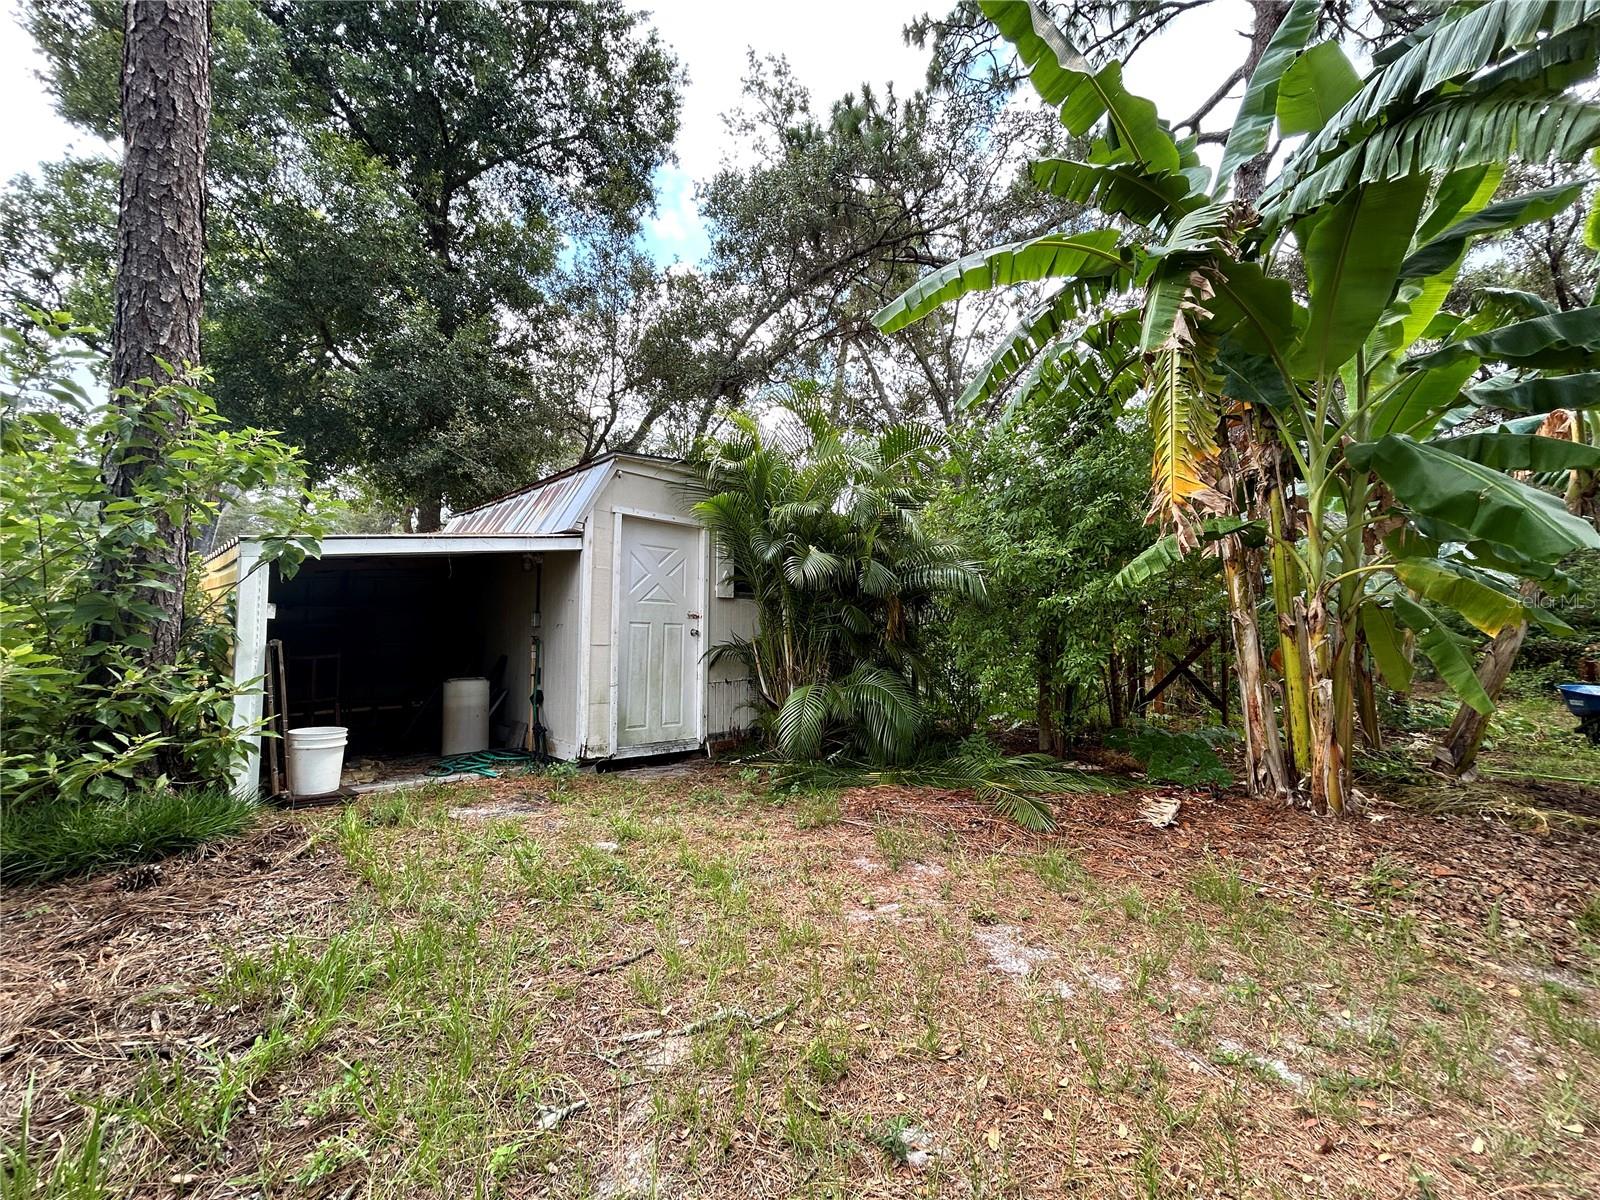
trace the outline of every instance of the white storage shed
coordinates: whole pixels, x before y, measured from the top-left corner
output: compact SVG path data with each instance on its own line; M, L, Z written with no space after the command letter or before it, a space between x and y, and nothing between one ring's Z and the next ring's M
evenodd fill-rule
M435 535L335 535L289 579L260 561L262 540L245 538L215 553L207 562L207 590L237 588L235 680L249 689L237 707L236 722L255 726L261 719L268 643L279 643L285 666L288 725L346 725L353 756L425 754L438 750L438 695L446 678L486 675L495 689L492 746L532 746L536 726L551 756L576 762L689 751L748 728L754 716L753 691L744 667L730 660L710 665L709 648L754 629L754 605L726 570L709 535L692 515L694 473L680 462L641 455L612 453L455 516ZM259 777L259 737L239 783L254 788Z

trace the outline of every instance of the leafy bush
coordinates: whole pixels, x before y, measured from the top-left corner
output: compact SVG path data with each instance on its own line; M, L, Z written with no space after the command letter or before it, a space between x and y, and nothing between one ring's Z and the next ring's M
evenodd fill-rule
M240 832L252 822L258 809L254 800L236 795L225 788L160 788L125 793L120 798L56 800L9 806L0 814L0 873L7 884L43 882L86 872L155 860L186 848Z
M1129 754L1138 760L1149 782L1170 782L1184 787L1225 786L1233 782L1233 774L1218 758L1214 744L1233 736L1224 730L1213 730L1186 732L1170 730L1154 724L1144 724L1112 731L1106 739L1107 745Z
M916 752L930 725L925 693L929 671L922 650L921 621L938 598L983 599L982 575L954 543L929 534L920 518L949 446L941 433L919 425L892 426L874 435L834 429L801 388L788 412L792 427L774 436L745 414L732 416L733 434L711 448L706 464L707 497L694 510L717 539L738 583L749 586L758 610L755 635L713 647L713 657L735 657L749 668L765 711L767 728L783 755L799 761L841 752L881 763L905 761Z
M973 444L967 471L934 501L929 522L963 540L985 563L990 605L942 604L929 628L930 656L945 664L949 679L942 691L953 719L969 723L990 715L1040 723L1040 749L1063 755L1071 733L1108 722L1144 682L1142 664L1162 652L1179 658L1198 632L1216 626L1220 609L1212 561L1196 560L1158 581L1128 589L1113 584L1117 568L1155 542L1158 532L1143 519L1149 485L1150 433L1116 420L1106 395L1083 396L1065 387L1041 386L994 427L978 425L969 433Z
M297 453L268 432L228 427L192 376L180 376L140 396L138 418L124 405L92 399L85 385L99 365L94 356L64 349L71 327L65 314L37 314L34 339L0 329L0 701L5 713L4 745L0 749L0 790L12 804L31 799L115 798L163 782L217 784L227 779L244 751L241 731L231 728L235 692L229 667L231 594L202 592L197 557L187 562L186 611L175 665L151 670L139 652L151 646L147 625L159 612L149 597L174 587L155 513L192 531L204 531L237 496L278 498L257 508L281 536L267 539L262 557L288 571L315 548L323 523L319 496L307 491ZM155 422L163 426L164 449L143 471L130 496L115 495L101 471L109 449L139 445Z

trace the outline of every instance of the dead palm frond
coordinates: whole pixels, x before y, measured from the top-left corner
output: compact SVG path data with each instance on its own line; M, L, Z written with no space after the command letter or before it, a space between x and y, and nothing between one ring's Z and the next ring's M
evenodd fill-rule
M971 738L955 750L905 765L886 767L845 760L818 762L787 762L778 769L778 783L788 786L839 788L884 784L946 790L969 790L1002 817L1039 833L1054 829L1056 803L1064 796L1111 792L1118 789L1115 780L1076 768L1044 754L1006 755L982 738Z

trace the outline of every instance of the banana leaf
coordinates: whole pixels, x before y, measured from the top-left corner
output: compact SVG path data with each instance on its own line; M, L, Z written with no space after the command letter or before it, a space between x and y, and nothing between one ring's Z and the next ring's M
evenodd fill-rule
M1121 569L1113 579L1113 587L1132 588L1164 575L1188 557L1180 547L1176 535L1168 534L1158 540ZM1210 518L1201 523L1199 536L1202 543L1214 542L1232 534L1239 534L1244 544L1257 549L1265 544L1267 533L1265 523L1237 517Z
M947 301L965 295L1015 283L1037 281L1049 278L1076 278L1105 275L1124 267L1124 256L1117 247L1118 235L1113 229L1083 233L1054 233L969 254L927 275L874 315L873 321L883 333L893 332L920 320Z
M1600 468L1600 446L1593 446L1563 438L1501 432L1487 432L1432 440L1427 444L1499 471L1525 471L1539 474L1571 470L1591 470Z
M1518 599L1469 569L1450 567L1436 558L1402 559L1394 565L1395 574L1406 586L1426 599L1450 608L1482 632L1492 636L1527 619L1526 609Z
M1298 378L1329 379L1356 354L1387 308L1428 189L1428 177L1417 175L1365 186L1316 218L1303 242L1310 297L1308 322L1292 361Z
M1391 598L1394 612L1401 622L1417 635L1417 645L1433 664L1446 684L1457 697L1485 717L1494 711L1494 704L1479 680L1473 665L1453 634L1433 612L1402 594L1397 593Z
M1445 270L1459 259L1472 239L1509 231L1531 223L1548 219L1570 206L1582 192L1584 185L1581 180L1543 189L1494 203L1452 225L1411 254L1401 266L1401 278L1426 277Z
M1590 523L1569 513L1557 498L1492 469L1403 436L1389 435L1374 442L1354 444L1345 448L1346 458L1359 470L1373 470L1390 488L1401 504L1463 530L1473 538L1512 547L1535 560L1554 562L1574 550L1600 548L1600 535Z
M1559 409L1585 409L1600 406L1600 372L1587 372L1573 375L1526 378L1510 373L1504 373L1465 390L1464 395L1472 404L1522 414L1546 414ZM1473 368L1473 360L1467 359L1467 375Z
M1073 160L1052 158L1035 161L1029 169L1036 186L1051 194L1105 213L1119 215L1145 226L1158 218L1166 225L1205 203L1205 196L1192 194L1189 181L1180 173L1152 174L1142 167L1128 164L1104 165Z
M1276 112L1280 135L1285 137L1317 132L1361 89L1360 77L1336 43L1324 42L1312 47L1297 58L1284 74L1277 91Z
M1296 0L1280 22L1250 78L1225 145L1215 184L1216 194L1222 194L1238 168L1264 152L1267 148L1278 105L1280 81L1315 28L1319 8L1317 0Z
M1413 664L1406 655L1391 611L1375 602L1363 603L1360 609L1360 621L1363 634L1378 669L1389 686L1396 691L1405 692L1410 689L1414 674Z
M1476 360L1467 359L1434 370L1405 373L1372 403L1368 426L1370 436L1375 438L1393 434L1424 434L1432 430L1440 415L1457 401L1461 387L1476 369Z
M1177 147L1159 119L1154 103L1129 93L1122 83L1120 64L1114 62L1097 71L1035 4L1016 0L981 0L980 8L1005 39L1015 47L1037 91L1049 105L1058 109L1062 123L1076 136L1083 136L1102 116L1106 117L1111 144L1158 172L1177 172L1181 164Z
M1412 358L1404 364L1407 369L1430 369L1470 359L1504 362L1512 366L1527 369L1574 371L1600 366L1600 307L1590 307L1537 317L1454 340L1432 352Z

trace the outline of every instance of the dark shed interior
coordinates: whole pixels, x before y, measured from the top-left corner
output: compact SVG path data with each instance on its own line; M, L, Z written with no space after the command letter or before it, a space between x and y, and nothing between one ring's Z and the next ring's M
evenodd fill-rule
M268 639L281 641L286 680L288 726L339 725L349 728L349 755L435 754L440 746L443 681L458 676L486 676L491 686L491 745L521 745L528 718L529 647L538 608L539 555L526 554L331 557L303 564L291 579L274 578L270 591L276 611L269 621Z

